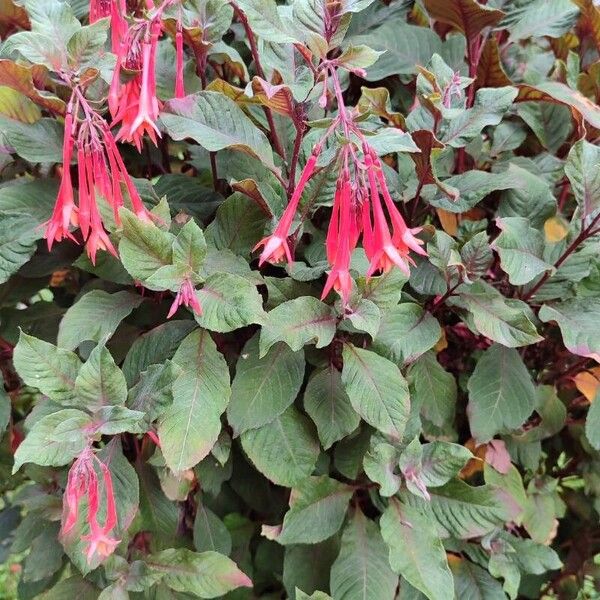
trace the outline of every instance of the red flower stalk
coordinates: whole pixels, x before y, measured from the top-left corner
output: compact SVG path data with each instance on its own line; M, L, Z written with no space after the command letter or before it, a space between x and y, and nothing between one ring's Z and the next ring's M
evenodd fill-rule
M94 112L81 92L76 87L65 122L65 138L63 148L63 171L60 189L52 217L47 224L45 236L50 250L54 241L59 241L66 237L75 239L69 231L69 225L79 225L90 259L95 263L97 250L106 250L117 257L117 253L104 228L98 205L98 196L102 197L112 207L116 223L119 224L119 209L124 203L121 184L127 189L133 210L140 219L149 220L149 215L126 169L113 136L106 122ZM75 206L69 166L75 147L77 152L79 189L78 205ZM83 116L81 120L77 119L72 111L73 106L82 109Z
M176 71L175 94L176 99L185 97L184 74L184 57L183 34L180 23L178 23L175 41L176 41Z
M277 263L286 258L289 263L293 262L292 255L287 240L290 234L290 229L302 195L303 190L315 171L317 160L321 150L321 145L316 145L303 170L300 179L284 212L273 234L264 238L257 244L253 250L257 250L261 245L263 248L259 261L259 266L261 266L266 262Z
M156 19L149 24L144 24L143 29L131 27L120 46L117 55L117 65L114 72L109 95L109 106L113 119L112 125L122 124L116 140L124 140L134 144L141 152L142 138L147 133L155 146L161 134L156 124L160 107L156 94L156 85L155 70L157 45L162 26L160 19ZM120 80L121 72L123 68L140 72L126 84L121 84Z
M175 314L180 305L184 305L192 308L195 314L202 315L202 308L198 299L195 288L191 281L186 278L182 284L178 293L177 294L175 299L172 304L167 317L169 319Z
M111 473L107 466L100 460L90 448L86 448L75 461L69 471L66 488L63 498L63 515L60 535L65 536L73 529L78 520L80 502L86 496L88 508L87 521L91 533L81 539L89 543L87 551L87 559L90 564L95 555L105 558L111 555L120 541L110 535L117 524L117 514ZM98 465L102 475L102 489L106 515L104 525L99 524L98 515L100 507L100 482L94 464Z

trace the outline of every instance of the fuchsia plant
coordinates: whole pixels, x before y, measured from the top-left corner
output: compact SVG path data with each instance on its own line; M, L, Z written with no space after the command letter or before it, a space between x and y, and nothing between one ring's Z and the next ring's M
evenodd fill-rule
M9 600L72 598L107 600L222 598L229 600L565 599L594 598L599 585L600 322L600 7L590 0L3 0L0 8L0 423L0 596Z

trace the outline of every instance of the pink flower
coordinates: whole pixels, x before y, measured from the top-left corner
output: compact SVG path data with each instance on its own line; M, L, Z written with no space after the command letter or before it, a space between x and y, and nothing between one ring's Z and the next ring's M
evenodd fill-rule
M195 288L191 281L186 278L182 284L178 293L170 308L167 318L171 318L176 312L180 305L184 305L192 308L195 314L202 315L202 308L198 299Z
M290 234L290 229L304 189L308 181L313 175L321 147L316 145L301 174L300 179L286 208L273 234L264 238L255 246L254 251L263 246L259 261L259 266L261 266L266 262L277 263L286 258L290 264L293 260L287 240Z
M178 24L176 35L176 71L175 94L176 99L185 97L184 74L184 58L183 35L180 24Z
M326 244L328 259L332 267L323 290L321 299L325 298L332 288L341 295L344 306L348 305L352 289L352 279L349 272L351 255L352 215L352 192L348 174L344 173L337 186L332 217L329 228Z
M83 498L87 498L87 521L91 533L81 538L89 543L86 555L89 564L96 555L104 559L112 554L120 541L109 535L117 525L117 516L112 477L109 469L95 454L90 448L86 448L75 461L69 471L66 488L63 498L63 515L60 535L65 536L72 530L78 521L79 505ZM100 525L98 518L101 500L104 504L106 517L104 525ZM103 498L100 497L100 484L95 467L95 463L99 468L102 474L102 486Z
M159 113L159 102L156 95L155 64L156 60L156 51L161 28L160 19L150 25L150 31L141 46L141 73L124 86L120 85L120 70L122 66L133 67L139 60L139 43L134 39L126 39L121 45L118 55L118 65L113 76L110 94L111 98L109 106L114 119L113 126L120 123L121 129L116 139L132 142L140 152L144 134L148 134L153 143L157 145L157 137L161 136L156 123Z
M73 117L71 112L68 112L65 119L65 129L63 145L63 153L62 176L58 194L53 213L51 218L46 225L46 229L44 237L47 241L48 249L51 250L54 241L60 241L65 238L75 239L69 230L70 225L76 225L77 221L77 211L74 201L74 195L70 169L70 165L72 158L75 141L72 134L73 130Z

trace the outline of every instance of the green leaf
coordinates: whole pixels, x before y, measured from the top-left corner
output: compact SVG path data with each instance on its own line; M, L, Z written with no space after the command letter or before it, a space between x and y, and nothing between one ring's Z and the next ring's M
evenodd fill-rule
M232 398L227 410L227 418L236 436L250 429L257 428L271 422L293 403L299 391L303 381L305 365L303 352L293 352L284 343L279 343L270 350L265 357L259 359L259 334L256 334L244 347L237 363L236 373L232 386Z
M452 536L461 539L468 539L485 535L514 517L504 498L495 487L487 486L472 487L460 480L452 480L444 486L429 489L431 500L428 502L413 495L403 494L403 500L418 507L437 524L437 528L441 536L445 538Z
M1 440L7 428L10 421L12 406L10 397L6 391L4 387L4 382L2 377L0 375L0 440Z
M242 447L256 468L275 484L288 487L294 487L313 472L319 453L319 445L310 421L291 405L284 412L269 423L257 429L253 429L242 433L241 438Z
M175 354L173 362L184 370L174 382L172 388L173 402L159 420L158 429L162 452L166 462L170 469L176 472L184 471L194 466L208 454L216 442L221 429L220 415L226 410L231 392L228 369L224 358L218 351L207 330L197 329L187 336Z
M160 118L162 124L171 138L178 141L188 138L192 139L211 152L229 148L243 151L259 159L268 167L273 167L272 150L267 138L232 100L217 92L206 91L194 94L182 99L174 99L166 103Z
M514 285L525 285L546 271L553 270L553 266L543 259L545 244L544 236L540 231L530 226L528 219L520 217L510 217L502 218L496 218L496 223L501 232L494 242L492 246L499 254L502 268L508 275L510 283Z
M94 67L103 56L110 22L110 18L103 18L92 24L82 27L75 32L69 40L67 44L67 50L71 61L75 67L80 69L87 66Z
M517 429L525 422L535 408L535 390L532 379L517 351L496 344L487 349L477 363L468 383L469 399L467 410L472 435L480 442L487 442L498 433Z
M166 408L170 406L173 400L172 393L172 386L179 373L179 367L173 365L170 360L160 365L150 365L147 370L141 372L139 380L129 391L127 402L129 408L143 412L148 425L158 418L162 416Z
M600 298L577 298L554 304L543 305L539 313L540 320L544 322L554 321L559 325L565 346L574 354L592 358L600 363L600 333L598 327L600 316Z
M401 477L398 471L398 462L400 454L398 449L385 441L380 435L375 434L371 436L369 448L363 459L363 466L365 473L371 481L379 484L379 494L384 497L394 496L398 491L401 484Z
M411 25L399 20L389 20L366 34L351 37L348 41L355 45L364 44L379 52L384 52L374 64L367 69L367 80L372 81L381 80L391 75L404 74L413 74L417 72L417 65L424 65L428 63L432 55L436 53L441 55L454 53L457 46L465 44L463 40L457 39L442 42L435 32L428 28Z
M427 488L443 486L458 474L472 456L471 452L463 446L448 442L436 441L421 446L417 438L402 452L399 462L401 470L406 479L408 490L420 496L419 489L422 493L422 485ZM410 451L413 444L418 448L418 452ZM415 481L420 485L415 489Z
M240 0L236 3L246 15L254 33L265 41L282 44L291 43L298 41L295 36L292 24L285 21L283 15L280 13L279 8L274 0Z
M541 37L545 36L557 38L568 32L575 23L579 14L578 8L568 0L559 0L549 3L544 0L534 0L522 5L518 5L506 15L500 26L508 28L511 42L532 37Z
M286 343L293 351L298 351L306 344L314 341L318 349L329 345L335 336L336 326L336 316L332 308L313 297L305 296L281 304L268 313L267 319L261 331L260 344L260 354L262 358L274 344L281 341Z
M518 90L510 86L498 88L482 88L477 91L473 107L465 110L461 110L458 114L452 114L440 137L441 141L455 148L462 148L472 139L479 135L484 127L498 125L504 115L511 106L517 95Z
M402 504L393 498L383 514L380 523L382 536L389 548L389 559L392 569L431 600L447 600L449 590L453 589L453 580L448 565L444 548L441 541L430 520L416 508Z
M253 201L241 193L237 192L228 197L218 208L214 219L206 230L207 237L219 250L228 249L235 253L246 257L250 257L250 251L263 237L267 216L263 210Z
M570 112L568 107L564 105L541 101L533 102L522 102L517 105L517 113L533 131L538 139L545 148L552 153L557 152L560 147L565 143L572 130L571 117Z
M600 162L600 148L584 140L580 140L572 146L565 164L565 173L569 180L583 220L594 215L600 210L600 175L597 170Z
M262 324L266 318L262 306L262 299L255 285L242 276L225 273L216 273L208 277L202 289L197 292L203 311L201 315L195 315L196 320L202 327L222 333L229 332L254 323Z
M136 433L134 434L144 433L147 429L144 422L145 414L142 412L134 410L121 406L103 406L94 412L92 428L93 432L103 435L114 435L126 432Z
M392 361L398 364L413 362L435 345L440 338L442 332L438 322L430 313L424 311L419 305L411 303L402 303L395 307L383 312L380 327L373 344L374 350L384 355Z
M229 555L231 551L232 545L231 535L226 527L219 517L201 502L199 502L196 509L196 513L194 521L193 534L194 546L198 552L213 551L225 555Z
M182 341L197 325L192 321L170 321L153 329L136 339L131 346L122 367L128 386L132 386L137 380L142 372L146 370L150 365L162 363L173 356Z
M471 314L475 328L480 333L494 341L508 347L518 347L539 342L543 339L538 333L534 325L526 313L527 305L513 300L509 301L493 288L480 282L476 282L469 287L461 288L459 300Z
M341 374L332 364L323 369L315 372L307 384L304 394L304 408L316 425L319 437L324 449L328 449L336 442L340 440L357 428L361 419L354 410L342 383Z
M14 365L17 372L26 384L38 389L52 400L59 403L72 404L75 397L75 382L82 363L74 353L55 346L21 332L18 343L15 348L13 358Z
M93 290L83 296L67 310L59 326L58 345L71 350L76 348L84 341L106 342L114 333L122 320L143 302L143 297L126 291L122 291L111 294L101 290Z
M411 365L408 376L413 390L412 400L420 409L425 418L438 427L442 427L453 421L455 413L455 407L457 396L457 387L455 378L443 368L437 360L434 352L427 352Z
M368 333L374 339L380 327L381 317L381 312L378 306L373 302L362 297L355 305L351 305L344 313L344 321L342 326L346 326L348 320L356 330Z
M307 478L291 491L293 500L281 526L271 526L263 525L262 533L266 537L284 545L291 544L313 544L327 539L339 530L343 522L346 512L348 503L353 493L353 489L347 485L325 476Z
M596 396L591 404L586 418L585 427L585 431L586 437L595 450L600 450L600 401L598 401L600 394L596 394Z
M48 118L43 118L33 123L23 123L13 119L0 116L0 128L2 137L15 153L31 163L54 163L61 162L62 158L63 126L58 121Z
M343 349L343 362L342 381L352 405L365 421L396 440L401 440L409 415L409 396L407 383L395 364L371 351L358 348L348 344Z
M365 600L369 599L386 600L394 600L398 578L390 568L387 549L376 524L371 519L367 519L358 507L345 527L343 532L340 552L331 569L331 590L333 598L341 600Z
M466 559L453 557L449 564L454 580L454 592L456 598L474 600L505 600L506 596L503 591L501 584L495 579L484 569Z
M178 592L189 593L201 598L212 598L219 597L239 587L252 587L252 581L236 565L232 560L225 556L216 552L207 552L197 553L184 548L175 549L171 548L149 556L144 561L150 571L161 577L162 581L170 588Z
M48 466L60 466L68 464L88 446L88 433L86 429L92 422L91 416L81 411L74 409L63 409L43 417L36 422L16 451L13 474L25 463L32 462L39 465Z
M83 401L85 408L94 411L103 406L123 405L127 397L127 385L123 373L116 365L112 356L109 351L103 344L99 344L92 351L86 363L82 366L76 379L74 391L78 400Z

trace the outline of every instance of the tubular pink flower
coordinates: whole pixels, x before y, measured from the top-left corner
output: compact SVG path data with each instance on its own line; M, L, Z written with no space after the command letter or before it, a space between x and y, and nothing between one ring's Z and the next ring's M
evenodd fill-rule
M75 225L77 222L77 208L75 208L73 187L71 178L70 165L72 158L75 141L72 134L73 126L73 117L70 112L66 114L65 123L65 129L63 147L62 177L57 198L51 219L47 223L44 237L47 241L48 250L51 250L52 246L55 241L60 241L65 238L75 239L69 230L70 225Z
M63 498L63 515L60 536L64 537L73 529L78 520L80 503L83 498L87 498L87 521L91 533L81 538L89 544L86 553L89 564L96 555L102 558L106 558L112 554L120 541L109 535L117 524L117 516L112 477L109 469L94 453L90 448L86 448L79 456L72 465L68 475L67 484ZM104 525L100 525L98 518L101 500L104 504L106 517ZM94 467L95 462L102 473L103 487L102 485L103 497L100 497L100 488L98 476Z
M293 262L291 252L287 240L290 234L290 229L301 198L302 193L307 183L313 175L321 148L317 145L309 158L301 174L300 179L286 208L273 234L264 238L254 247L253 252L263 245L263 249L259 259L259 266L262 266L265 262L278 263L285 257L289 263Z
M169 319L174 315L179 307L180 306L184 305L192 308L193 312L199 315L202 315L202 308L197 296L197 294L194 286L190 280L186 278L182 284L172 304L167 317Z
M179 24L176 34L176 71L175 94L176 99L185 97L184 74L184 57L183 34Z
M336 194L334 203L334 213L339 214L339 229L335 234L335 243L328 244L328 258L332 263L332 267L323 290L321 299L325 298L331 289L335 289L341 296L344 306L348 305L352 289L352 279L349 272L351 253L350 243L352 211L351 203L352 199L351 188L348 177L346 174L338 185L340 192ZM334 218L337 224L338 219ZM335 205L338 204L337 211Z

